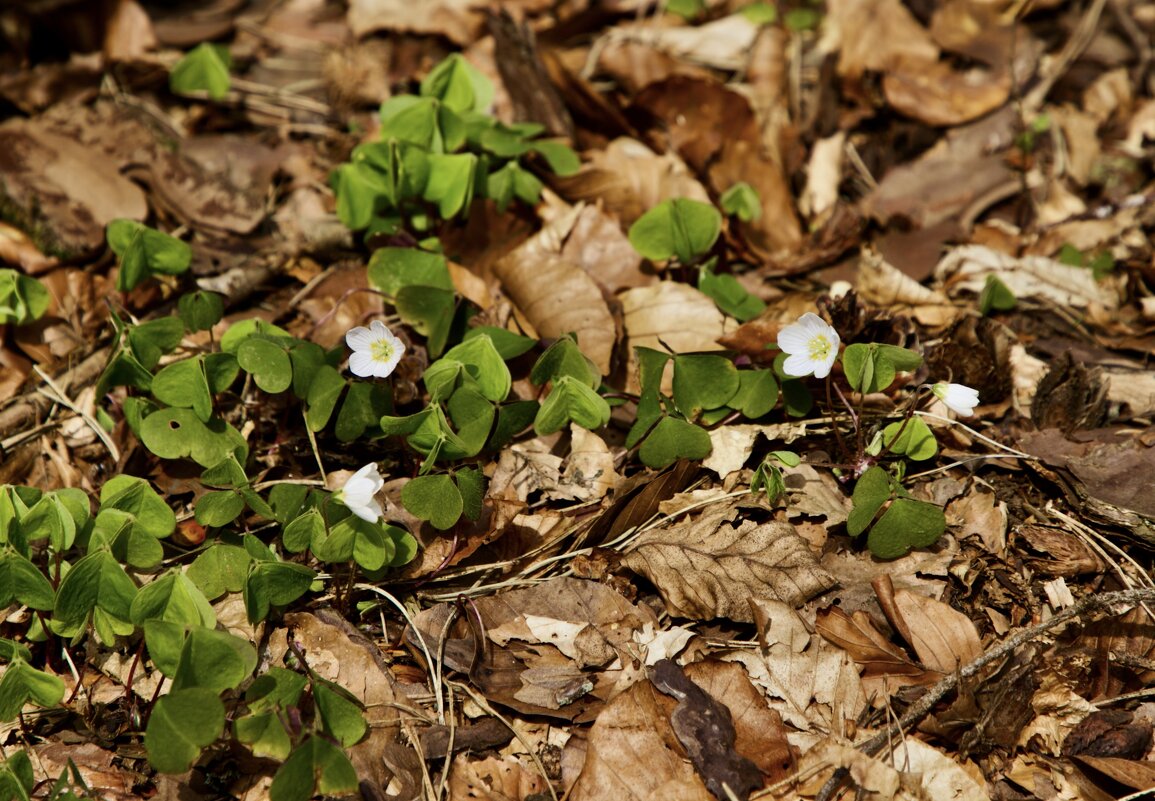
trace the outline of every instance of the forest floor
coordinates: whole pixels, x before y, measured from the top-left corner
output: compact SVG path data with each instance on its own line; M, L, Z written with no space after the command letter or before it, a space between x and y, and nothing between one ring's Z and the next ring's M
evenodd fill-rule
M0 798L298 799L354 793L368 799L594 800L752 798L1055 799L1136 797L1155 788L1155 572L1155 203L1155 4L1141 0L1050 1L750 0L219 0L191 3L17 0L0 14L0 452L0 749ZM381 320L405 350L376 380L349 368L346 334ZM808 312L823 319L802 359L818 377L790 374L777 350ZM372 465L383 479L358 498L354 472ZM404 95L430 115L399 128ZM977 390L978 404L961 404L939 382Z

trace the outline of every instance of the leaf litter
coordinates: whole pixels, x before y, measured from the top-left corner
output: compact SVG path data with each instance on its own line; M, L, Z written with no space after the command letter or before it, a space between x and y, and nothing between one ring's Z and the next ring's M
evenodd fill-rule
M602 380L626 400L601 432L575 426L521 439L477 460L490 482L480 514L438 533L405 510L400 494L414 475L399 469L383 488L385 517L412 529L421 551L409 566L368 585L336 569L316 599L250 628L236 592L214 603L218 620L259 652L262 663L310 673L316 705L349 703L369 725L348 752L367 798L575 798L1103 798L1155 788L1149 703L1155 504L1151 501L1152 185L1151 13L1141 3L1014 5L957 1L934 8L872 0L828 2L808 21L785 4L613 2L595 12L581 2L308 2L265 10L225 1L191 14L128 1L97 6L19 4L3 11L0 262L48 288L48 311L36 324L0 327L0 483L97 494L112 475L150 476L181 519L182 545L164 543L175 564L199 541L191 508L205 490L179 463L159 462L112 416L127 395L96 386L114 340L107 310L142 320L163 316L192 285L224 290L230 321L258 315L326 348L388 309L363 275L368 253L338 220L327 175L377 128L376 105L421 80L441 57L460 48L499 85L495 107L505 123L540 121L573 143L582 159L576 174L551 178L542 203L503 214L480 202L463 225L442 232L452 284L487 324L551 342L571 334ZM784 325L817 308L850 340L902 344L928 356L918 379L977 387L982 403L963 424L935 406L924 417L943 445L933 462L908 463L912 495L945 508L947 532L935 545L883 562L846 535L849 488L826 469L836 445L828 409L709 429L711 455L651 471L625 443L640 388L637 346L673 353L725 353L758 365ZM277 765L256 748L207 755L187 774L156 774L144 757L141 710L167 688L160 673L140 674L128 638L109 653L72 647L35 663L70 687L58 711L31 706L3 729L5 755L29 748L36 782L70 778L104 796L266 797ZM741 322L727 315L683 264L646 261L628 244L630 225L667 199L716 200L741 181L754 187L762 214L727 218L713 253L767 311ZM265 476L310 482L376 458L320 433L326 463L319 474L305 429L270 407L249 419L241 432ZM119 218L150 222L193 246L192 275L116 292L104 225ZM164 77L183 51L211 38L230 43L234 81L219 101L167 92ZM790 447L805 454L778 498L746 493L765 454ZM413 353L396 368L394 400L417 396L428 356L416 332L402 332ZM26 632L31 610L12 604L2 636ZM513 395L528 402L543 391L520 372ZM861 402L893 411L904 398L878 391ZM48 14L68 14L68 34L51 38ZM22 776L18 757L7 758L4 777Z

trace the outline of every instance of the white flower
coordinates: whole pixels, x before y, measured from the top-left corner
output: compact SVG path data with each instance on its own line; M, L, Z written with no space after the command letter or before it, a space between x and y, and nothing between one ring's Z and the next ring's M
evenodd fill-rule
M840 338L836 330L815 314L807 312L795 323L785 327L779 332L777 343L780 349L789 355L782 368L787 375L800 377L812 374L817 378L825 378L830 372L839 352Z
M361 468L348 479L342 489L334 497L342 503L354 514L367 522L374 523L383 515L383 510L375 496L384 484L384 480L375 464L370 463Z
M951 410L960 415L969 416L973 414L973 409L979 404L979 394L977 390L960 384L938 382L931 387L932 393L937 397Z
M405 351L405 344L391 332L382 322L376 320L371 323L369 328L361 327L353 327L346 335L346 343L353 351L349 361L350 370L358 376L385 378L393 372Z

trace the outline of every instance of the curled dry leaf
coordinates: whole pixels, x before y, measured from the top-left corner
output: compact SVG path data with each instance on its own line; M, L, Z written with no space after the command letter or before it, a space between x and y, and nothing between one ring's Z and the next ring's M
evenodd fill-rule
M1006 548L1006 537L1008 522L1008 512L1006 503L998 500L993 492L983 491L973 486L971 491L965 496L951 501L946 508L947 523L954 529L956 536L963 538L970 535L976 535L992 554L1003 555Z
M737 521L738 509L731 504L707 512L697 518L688 518L667 528L650 531L639 537L623 560L624 565L648 578L658 589L671 615L697 619L727 618L735 621L752 622L750 599L777 600L795 606L799 605L834 586L834 579L818 565L805 540L798 535L791 524L775 521L759 524L751 520Z
M557 338L572 332L576 334L579 347L594 363L602 375L609 373L612 354L616 338L616 326L605 299L595 280L575 263L560 256L541 252L541 246L531 240L494 264L494 273L499 278L506 293L543 338Z
M273 664L279 664L289 651L288 641L290 637L308 657L309 668L323 678L340 685L366 706L366 719L373 733L370 738L392 732L387 741L395 738L399 715L395 707L397 700L393 675L380 657L380 652L373 644L332 610L322 610L325 614L293 613L285 615L286 628L279 631L270 639L269 658Z
M882 307L887 307L898 304L909 306L949 306L949 300L941 294L923 286L891 264L877 251L871 248L864 248L859 263L859 269L856 290L863 300Z
M885 576L875 582L880 604L892 625L914 649L922 663L928 668L944 673L952 672L981 656L983 649L976 627L970 619L943 602L906 590L895 590Z

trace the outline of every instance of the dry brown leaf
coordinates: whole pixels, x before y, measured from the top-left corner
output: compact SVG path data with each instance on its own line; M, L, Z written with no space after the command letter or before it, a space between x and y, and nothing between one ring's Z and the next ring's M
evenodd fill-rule
M460 753L454 758L449 777L449 797L451 801L523 801L531 796L538 798L547 794L548 781L538 773L524 765L520 760L512 756L476 759Z
M644 213L665 200L680 197L710 202L709 194L677 155L670 153L659 155L637 140L618 137L602 151L589 154L588 160L578 174L557 180L561 192L571 200L599 201L625 225L630 225Z
M157 147L155 156L143 164L133 166L128 173L147 183L153 191L153 199L176 217L196 228L240 234L249 234L265 219L267 198L275 175L285 154L249 138L227 134L193 137L182 142L179 153L172 153Z
M575 332L579 347L593 362L602 375L608 374L616 338L616 326L602 293L593 278L578 265L560 256L547 253L536 240L530 240L494 264L494 273L501 281L504 290L537 331L540 337L554 339Z
M755 763L771 783L785 777L793 767L793 756L781 716L767 706L766 700L751 682L747 673L737 664L712 660L689 664L686 669L687 676L711 696L726 706L730 711L736 732L735 750Z
M866 72L886 72L897 63L904 61L926 63L938 60L939 50L929 34L900 0L831 0L827 5L820 48L826 52L838 52L838 74L855 80Z
M630 290L621 296L625 330L632 347L644 346L665 351L667 345L675 353L722 349L716 340L727 332L726 318L710 298L688 285L675 282L663 282L653 287L646 287Z
M726 143L718 160L710 167L709 180L719 195L743 180L752 186L758 194L762 208L762 214L758 219L747 223L739 221L739 225L750 245L766 254L781 257L796 252L802 244L803 238L794 203L794 194L780 164L771 157L758 142L745 139L734 139Z
M268 659L274 664L279 664L289 651L288 638L292 637L294 642L304 654L311 671L347 690L366 707L365 716L372 732L370 739L389 730L394 734L399 719L393 674L384 662L377 647L332 610L320 610L317 615L306 613L289 613L283 618L287 627L276 632L270 639Z
M954 217L965 210L974 218L983 209L979 207L971 208L972 204L993 202L1003 190L1020 191L1019 178L1010 168L999 151L1010 146L1020 124L1015 109L1006 108L974 123L950 130L937 144L913 161L893 168L882 177L877 187L862 202L864 213L886 222L896 217L908 221L916 227L926 228Z
M491 476L487 493L491 498L516 499L524 503L532 493L542 492L549 496L558 488L562 458L543 450L532 441L524 444L515 444L502 450L495 470Z
M904 63L884 75L883 86L888 103L899 112L931 125L952 126L974 120L1002 106L1010 95L1011 83L1010 73L994 72L978 68L962 71L955 70L945 61Z
M36 245L23 231L0 220L0 261L20 268L22 272L31 275L37 275L54 267L59 263L58 259L44 255Z
M559 253L562 257L580 266L612 294L624 289L654 284L658 279L652 269L644 267L642 258L630 243L620 224L604 212L600 205L588 204L580 208L564 239Z
M631 660L634 633L657 623L651 611L630 603L604 583L564 577L472 602L469 621L457 614L444 645L445 665L467 674L487 697L525 712L571 718L599 704L595 681L611 689L621 669L603 667L620 658L624 664ZM455 614L456 604L443 603L423 611L414 618L417 630L430 648L435 647L451 614ZM553 642L564 638L566 648L576 655L572 661ZM415 646L419 636L409 629L406 639ZM600 674L588 669L592 667L603 668ZM482 631L486 641L476 641Z
M589 732L584 763L569 796L571 801L652 801L656 799L675 801L714 801L710 794L679 746L669 722L667 708L672 708L674 702L658 694L650 682L639 682L615 698L598 716Z
M149 51L156 48L157 42L148 14L135 0L118 0L108 17L103 44L103 56L110 61L127 61L142 57Z
M720 617L751 623L750 599L778 600L796 606L834 586L834 579L818 565L805 540L801 538L790 524L774 521L760 525L750 520L736 521L738 510L731 504L705 512L698 518L688 518L667 528L653 530L638 537L623 560L624 565L648 578L659 590L671 615L707 620Z
M733 14L702 25L678 27L658 27L649 22L617 25L604 36L609 42L624 41L646 44L677 59L725 70L740 70L746 66L750 50L760 27L741 15Z
M974 486L967 495L952 501L948 504L945 511L948 525L952 527L959 538L975 535L979 537L985 547L992 553L1001 556L1005 552L1008 521L1007 503L998 500L994 493Z
M105 158L96 157L88 146L49 130L42 120L11 119L0 126L0 174L4 174L4 192L17 209L25 209L31 219L44 222L55 247L68 251L85 251L104 245L104 226L116 218L143 220L149 213L144 193L135 183L121 175L116 164Z
M884 577L875 583L880 603L890 622L914 649L923 665L930 669L945 673L952 672L978 658L983 652L982 644L975 625L968 617L944 603L920 594L904 590L895 590Z
M756 601L750 604L756 615L760 641L766 644L760 652L734 651L724 654L721 658L743 664L754 684L766 692L772 707L791 725L802 731L839 732L844 730L845 721L857 718L868 703L858 668L846 652L811 634L794 609L777 601Z
M863 669L864 675L875 676L887 675L921 677L928 672L918 666L904 653L879 631L870 616L861 611L849 615L839 607L832 606L818 611L815 625L816 631L833 644L845 650ZM937 673L931 679L938 679Z
M628 391L638 391L634 348L642 346L669 352L682 353L723 349L716 341L732 327L712 299L685 283L666 281L650 287L631 289L620 296L623 313L623 327L628 340L628 350L631 368L628 377Z
M1102 757L1081 755L1076 757L1076 761L1105 775L1129 788L1139 791L1144 791L1155 788L1155 766L1146 761L1116 757Z
M565 462L565 468L560 481L560 487L567 497L583 501L599 499L615 489L622 479L615 470L615 458L605 441L597 434L574 424L570 426L571 436L570 453Z
M875 579L884 574L890 576L894 587L913 590L932 597L940 597L945 587L950 566L959 553L957 541L950 535L942 537L936 550L914 551L900 559L887 561L863 558L862 554L846 550L823 553L821 564L839 581L839 607L848 614L862 610L875 614L881 612L872 584Z

